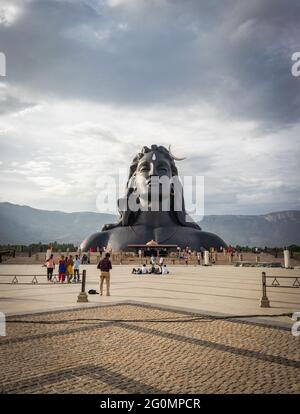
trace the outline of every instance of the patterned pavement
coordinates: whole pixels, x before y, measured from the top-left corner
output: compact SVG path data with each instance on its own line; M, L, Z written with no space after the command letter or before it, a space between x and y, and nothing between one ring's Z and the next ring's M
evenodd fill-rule
M300 393L300 337L294 337L289 330L234 320L210 317L139 305L110 305L88 309L10 317L7 324L7 337L0 337L0 392L5 393L209 393Z

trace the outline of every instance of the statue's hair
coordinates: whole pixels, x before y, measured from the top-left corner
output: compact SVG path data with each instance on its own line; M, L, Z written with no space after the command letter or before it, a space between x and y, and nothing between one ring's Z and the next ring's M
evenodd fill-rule
M129 226L134 224L140 212L140 211L135 212L128 209L128 204L127 202L131 193L133 192L133 186L131 185L132 179L136 173L136 171L138 164L145 154L154 151L162 153L168 160L171 168L172 176L178 176L178 171L176 166L172 155L168 149L163 146L151 145L151 147L144 146L141 151L135 156L130 166L129 171L129 175L126 186L126 191L125 200L119 199L118 202L119 219L117 223L111 224L106 224L102 227L102 231L111 229L117 227L125 226ZM185 208L183 196L182 197L182 207L181 211L174 211L174 197L171 192L171 213L174 219L179 225L187 227L192 227L201 230L200 226L193 221L186 221L187 214ZM122 210L120 207L121 204L124 205L121 201L125 201L125 205L127 206L127 210Z

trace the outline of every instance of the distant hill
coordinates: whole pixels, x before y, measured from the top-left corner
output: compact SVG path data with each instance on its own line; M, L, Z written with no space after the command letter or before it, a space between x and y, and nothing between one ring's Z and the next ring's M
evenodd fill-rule
M116 218L114 215L89 212L66 213L58 211L41 210L25 206L16 205L11 203L4 202L0 204L0 244L25 244L42 242L45 243L52 241L73 243L78 244L86 237L92 233L100 230L103 224L115 222Z
M281 212L276 212L263 215L214 215L206 216L199 224L203 230L215 233L221 237L229 244L235 245L264 247L265 246L272 247L296 244L300 246L300 211L283 211Z
M40 210L26 206L22 206L2 201L0 205L0 244L25 244L41 242L45 243L54 241L78 244L87 236L101 229L102 225L106 223L112 223L116 221L116 216L110 214L87 212L67 213L56 211ZM271 213L263 215L208 215L199 223L203 230L215 233L224 239L228 244L248 246L279 246L295 244L300 245L300 211L282 211L284 212Z

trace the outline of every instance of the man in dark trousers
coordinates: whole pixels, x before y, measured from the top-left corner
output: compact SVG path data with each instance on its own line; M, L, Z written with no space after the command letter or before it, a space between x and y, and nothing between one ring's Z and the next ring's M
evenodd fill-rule
M110 259L110 254L106 252L104 259L102 259L99 263L97 267L101 270L100 279L100 294L103 295L103 289L104 279L106 282L106 286L107 296L110 296L110 270L112 269L112 265Z

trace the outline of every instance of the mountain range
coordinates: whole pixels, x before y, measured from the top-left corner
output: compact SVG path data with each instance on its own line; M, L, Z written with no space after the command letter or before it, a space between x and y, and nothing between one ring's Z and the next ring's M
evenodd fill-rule
M53 242L78 244L87 236L101 229L102 225L106 223L112 223L116 221L116 216L110 214L90 212L79 212L69 213L36 209L28 206L18 205L6 202L0 202L0 244L27 244L40 242L44 243ZM202 230L215 233L225 240L229 244L235 245L264 247L281 246L295 244L300 245L300 211L282 211L259 215L207 215L199 224Z

